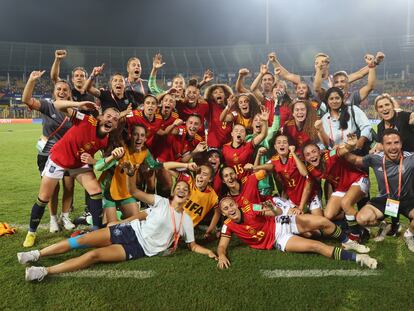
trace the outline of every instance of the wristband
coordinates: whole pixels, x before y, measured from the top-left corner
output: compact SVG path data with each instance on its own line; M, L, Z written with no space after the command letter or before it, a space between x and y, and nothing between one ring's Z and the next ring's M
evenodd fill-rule
M92 82L93 81L95 80L96 76L92 74L89 76L89 78Z

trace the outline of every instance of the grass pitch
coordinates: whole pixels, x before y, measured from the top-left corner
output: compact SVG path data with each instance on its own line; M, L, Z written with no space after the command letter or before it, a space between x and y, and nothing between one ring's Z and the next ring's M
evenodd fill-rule
M414 288L414 254L410 253L401 238L388 238L382 243L368 242L372 255L379 260L378 275L354 277L334 276L325 277L279 278L270 279L263 276L262 270L339 270L365 270L350 262L339 262L311 254L289 254L272 251L255 251L233 240L229 256L233 264L229 270L219 272L215 263L203 256L191 253L182 246L173 257L156 257L115 264L100 264L88 269L88 275L74 274L63 277L50 277L40 283L28 283L24 281L24 267L17 263L16 252L23 250L22 244L26 231L25 227L21 227L15 235L0 237L0 310L114 310L246 310L414 310L413 294ZM0 124L0 167L1 171L0 188L0 221L27 226L31 207L37 195L39 184L39 175L37 171L35 143L41 132L40 125L11 125ZM69 236L69 232L64 231L57 234L51 234L45 229L40 229L38 242L36 246L40 248ZM74 251L68 254L40 260L40 264L53 265L85 251ZM75 199L75 215L82 213L83 191L77 185ZM140 272L150 274L148 278L130 277L120 277L131 274L140 276ZM49 218L46 212L42 222L47 225ZM217 242L210 242L206 247L215 248Z

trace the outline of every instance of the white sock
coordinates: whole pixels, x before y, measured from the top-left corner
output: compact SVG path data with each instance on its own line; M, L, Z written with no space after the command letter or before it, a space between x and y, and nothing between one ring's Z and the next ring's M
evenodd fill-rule
M413 237L414 236L414 232L413 234L409 229L407 229L404 234L405 235L403 236L408 238L409 237Z
M52 221L53 219L56 223L58 219L57 216L57 215L51 215L50 217Z
M69 218L69 213L67 212L62 212L62 216L68 218Z

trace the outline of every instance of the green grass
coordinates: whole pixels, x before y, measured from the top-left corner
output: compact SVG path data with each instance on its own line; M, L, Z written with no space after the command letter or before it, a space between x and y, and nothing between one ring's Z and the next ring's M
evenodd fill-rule
M390 310L414 310L412 295L414 288L414 255L408 251L401 238L388 238L378 245L370 241L371 254L378 259L380 275L354 278L334 277L314 278L266 279L259 274L261 269L360 269L352 262L338 262L312 254L288 254L275 251L256 251L243 246L237 241L232 242L230 254L232 265L228 271L220 271L215 268L215 263L203 256L191 253L182 247L175 256L150 258L115 264L98 264L91 270L153 270L157 275L147 279L102 279L62 277L50 277L40 283L25 283L24 278L24 267L17 263L16 252L21 250L25 234L24 230L19 230L15 235L0 237L0 310L115 310L210 310ZM39 185L39 176L37 172L35 142L40 133L40 125L6 125L0 124L0 166L2 177L0 181L0 221L18 224L28 224L30 209L36 197ZM52 235L45 230L40 230L38 247L43 247L68 236L67 231ZM41 264L50 266L85 251L75 251L71 253L41 260ZM76 214L82 213L83 191L77 186L75 200ZM49 218L46 212L42 223L47 223ZM206 245L211 248L217 246L214 242Z

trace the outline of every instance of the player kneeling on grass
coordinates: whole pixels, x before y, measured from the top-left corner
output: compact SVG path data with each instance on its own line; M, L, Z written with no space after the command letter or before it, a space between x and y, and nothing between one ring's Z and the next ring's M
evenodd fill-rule
M353 154L347 154L346 159L353 164L359 167L366 168L371 167L375 174L377 181L379 193L377 197L371 199L359 212L357 216L357 221L360 225L365 226L375 225L386 216L397 217L400 213L410 220L409 226L404 234L404 239L410 252L414 252L414 179L414 153L403 152L402 147L401 133L395 129L389 128L384 130L382 138L382 143L384 152L366 155L364 158ZM348 144L356 145L356 138L351 141L348 140Z
M96 103L88 102L75 102L62 100L58 100L54 102L56 109L70 115L70 119L73 125L63 137L52 148L44 169L42 173L42 178L39 192L37 200L32 208L28 233L23 244L24 247L33 247L36 237L35 233L43 215L45 209L56 187L66 171L80 183L90 195L90 199L88 203L89 210L91 211L94 227L98 228L102 226L102 194L101 189L92 168L85 164L83 158L87 155L93 155L98 151L107 147L110 133L117 128L120 115L119 110L112 108L106 109L97 119L92 116L86 115L73 108L86 110L97 109Z
M225 197L219 202L219 207L223 215L227 217L222 228L222 232L217 250L218 256L218 267L221 269L230 267L230 262L226 255L232 234L234 233L238 238L251 247L257 249L271 249L276 248L282 251L291 252L310 252L315 253L338 260L348 260L356 262L371 269L376 269L377 265L377 260L365 254L358 254L336 247L327 245L319 241L309 239L299 236L299 234L319 230L325 235L339 239L342 243L346 243L348 237L344 234L340 228L323 216L319 216L307 214L292 216L287 215L291 210L281 202L276 202L277 206L267 204L262 206L264 208L256 211L252 209L259 205L247 204L240 209L232 197Z
M90 248L94 249L80 256L51 267L26 267L26 281L36 280L41 281L45 276L79 270L99 262L117 262L145 257L155 256L161 253L172 254L178 245L179 236L183 236L191 251L206 255L211 258L217 258L214 252L195 243L192 219L184 211L184 206L190 194L190 188L188 183L184 181L178 181L173 191L173 195L170 199L146 193L136 188L136 170L129 166L127 174L133 176L128 182L131 194L137 199L148 204L150 208L135 215L118 224L59 242L40 250L18 253L18 261L22 264L36 261L43 257L65 253L73 249Z

